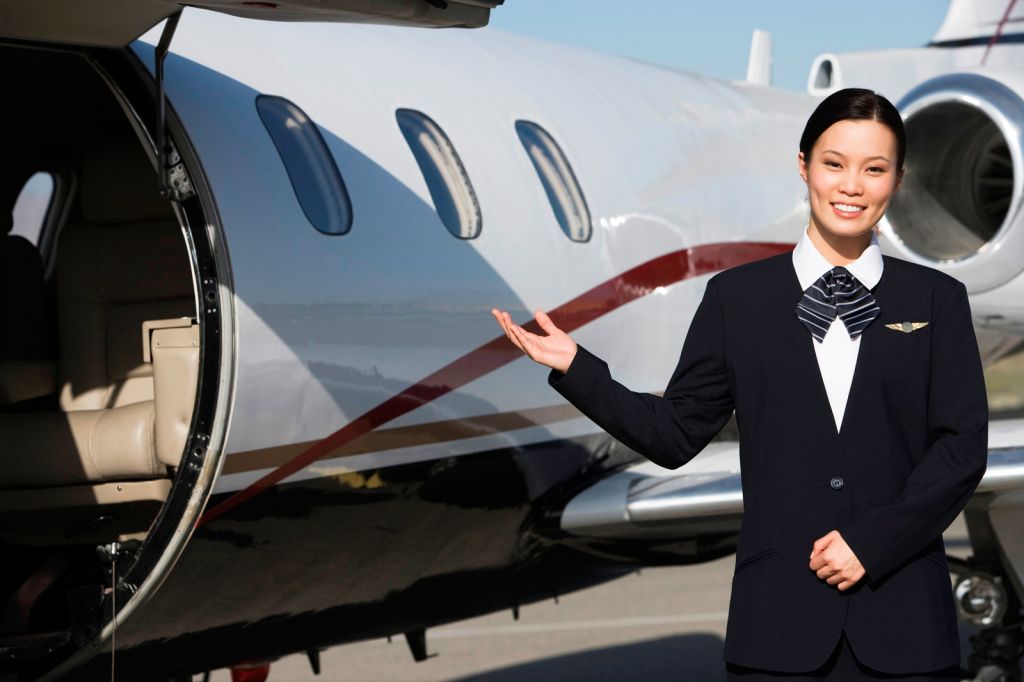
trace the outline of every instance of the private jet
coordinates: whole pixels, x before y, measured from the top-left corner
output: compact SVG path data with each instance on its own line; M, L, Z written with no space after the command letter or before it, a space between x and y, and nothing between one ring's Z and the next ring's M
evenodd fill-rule
M1024 53L1009 2L953 0L939 33L923 48L821 56L812 64L806 93L771 86L769 36L756 33L746 80L730 81L481 29L503 0L200 0L184 7L173 0L0 1L0 57L6 92L0 114L4 334L0 338L0 679L177 679L223 667L257 666L302 651L319 672L319 651L342 643L404 635L415 661L428 657L428 628L543 600L618 578L643 566L693 564L733 554L743 523L736 423L678 471L662 469L610 437L547 387L545 375L500 334L489 311L498 306L529 320L538 308L609 362L618 379L635 390L662 391L708 277L721 270L792 249L809 212L795 163L800 130L819 98L839 87L866 85L897 101L909 134L908 178L880 227L884 252L943 270L966 283L987 361L1018 348L1024 329ZM992 422L988 471L966 510L971 559L948 559L961 617L976 626L970 675L1012 674L1024 646L1020 609L1024 586L1024 420L1012 415Z

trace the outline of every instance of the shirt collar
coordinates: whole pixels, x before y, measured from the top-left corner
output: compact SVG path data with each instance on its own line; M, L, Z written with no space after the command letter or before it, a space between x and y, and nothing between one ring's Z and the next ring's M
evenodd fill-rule
M811 240L806 228L793 251L793 263L801 288L805 290L819 278L834 267L821 253ZM870 243L855 261L845 266L855 278L870 290L876 286L882 275L883 261L876 234L872 233Z

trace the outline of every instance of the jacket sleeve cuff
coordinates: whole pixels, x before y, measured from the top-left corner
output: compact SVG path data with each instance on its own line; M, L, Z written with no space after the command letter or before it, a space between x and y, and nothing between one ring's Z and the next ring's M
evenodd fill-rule
M591 387L602 373L609 373L607 365L603 360L591 353L581 345L577 343L577 351L567 370L563 373L555 369L550 370L547 383L571 403L575 404L585 402Z
M891 569L889 566L884 566L881 557L875 552L869 539L863 535L855 524L850 526L837 528L840 535L857 558L865 570L865 580L870 584L875 585L886 576Z

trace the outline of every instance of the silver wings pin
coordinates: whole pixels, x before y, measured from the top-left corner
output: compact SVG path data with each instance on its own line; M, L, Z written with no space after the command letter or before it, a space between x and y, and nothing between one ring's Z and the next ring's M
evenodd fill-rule
M926 326L930 323L926 322L916 322L904 321L906 322L888 324L884 325L888 328L906 333L910 333Z

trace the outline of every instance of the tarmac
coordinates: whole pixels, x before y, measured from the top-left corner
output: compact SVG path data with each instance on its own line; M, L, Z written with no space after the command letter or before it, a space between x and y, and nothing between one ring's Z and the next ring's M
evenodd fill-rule
M273 663L268 682L294 682L312 680L327 682L530 682L545 680L602 682L623 680L716 682L724 679L723 646L734 556L694 566L650 568L612 582L560 597L557 603L550 601L522 607L517 621L510 612L497 613L429 630L426 637L431 658L416 664L402 638L374 640L339 646L321 652L321 674L315 677L305 655L292 655ZM944 535L949 554L963 557L969 553L966 530L961 516ZM961 651L966 662L967 638L974 630L961 622ZM228 670L213 671L211 682L230 682Z

